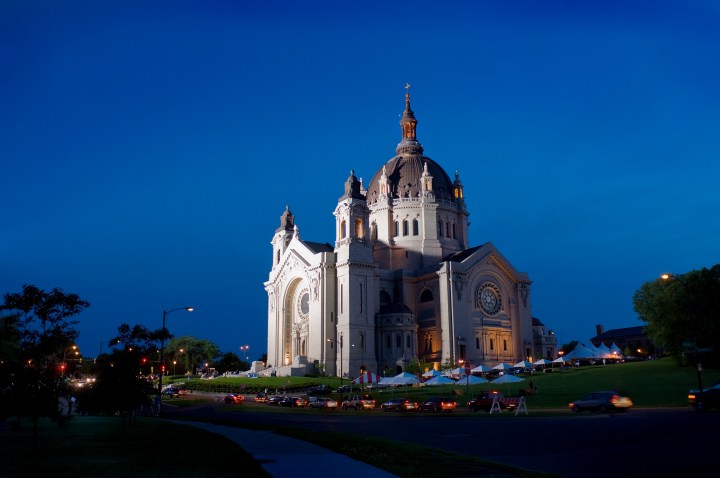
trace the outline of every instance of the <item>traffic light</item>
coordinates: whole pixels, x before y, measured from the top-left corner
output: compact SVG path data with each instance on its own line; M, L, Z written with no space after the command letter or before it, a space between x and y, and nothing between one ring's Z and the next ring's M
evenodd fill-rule
M143 357L142 359L142 363L145 364L147 362L147 358Z

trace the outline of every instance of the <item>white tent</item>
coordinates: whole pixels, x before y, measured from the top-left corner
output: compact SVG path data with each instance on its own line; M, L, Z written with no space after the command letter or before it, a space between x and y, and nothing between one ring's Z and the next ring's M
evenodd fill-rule
M505 374L503 375L502 375L496 379L493 380L489 383L512 383L526 380L525 379L515 376L516 375Z
M554 363L558 363L563 364L568 361L572 359L568 358L564 357L566 356L562 356L555 359L551 362Z
M535 366L546 366L552 364L552 361L549 360L545 358L541 358L543 359L536 360L533 364Z
M484 365L479 365L471 370L472 373L486 373L490 371L491 369L488 367Z
M395 385L409 385L419 383L419 379L414 375L406 372L402 372L402 373L390 378L390 384Z
M617 356L622 357L623 355L622 351L614 342L610 347L610 352Z
M429 386L436 385L453 384L457 383L453 380L445 376L440 375L433 378L425 382L425 385L431 385Z
M449 377L456 377L461 376L465 374L464 368L462 367L458 367L448 372L447 371L445 375Z
M443 374L440 371L433 369L430 370L422 374L422 377L425 378L430 378L441 375Z
M528 368L532 368L533 364L528 361L523 360L523 361L517 363L512 367L519 368L524 368L522 369Z
M494 371L495 370L505 371L513 368L513 366L507 363L505 363L503 362L493 367Z
M472 375L467 375L463 377L462 377L456 382L457 384L472 385L476 384L487 383L488 381L486 379Z

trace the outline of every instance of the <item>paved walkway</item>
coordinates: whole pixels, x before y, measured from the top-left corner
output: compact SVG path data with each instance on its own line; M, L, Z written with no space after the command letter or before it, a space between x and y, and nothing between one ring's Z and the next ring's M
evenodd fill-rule
M208 431L226 436L233 441L259 461L265 470L274 477L315 477L327 474L328 470L338 474L344 478L388 478L396 476L385 471L343 455L304 441L279 435L269 431L260 431L200 422L169 420L175 423L194 426Z

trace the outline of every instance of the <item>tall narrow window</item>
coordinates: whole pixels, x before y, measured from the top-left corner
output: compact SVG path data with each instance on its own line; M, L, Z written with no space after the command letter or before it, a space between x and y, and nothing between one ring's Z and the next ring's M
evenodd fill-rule
M480 349L480 341L479 337L475 337L475 341L476 349Z
M360 313L364 312L363 311L363 283L359 284L359 289L360 295L359 293L360 302L359 307L360 305Z
M394 235L395 237L399 236L400 232L400 228L399 223L400 222L396 221L394 223Z
M409 221L405 220L403 222L403 236L407 236L409 235L408 222Z
M489 341L489 348L491 351L494 350L494 340L491 338Z
M419 235L419 223L417 219L414 219L413 222L413 235L415 236Z
M344 309L343 304L344 306L344 286L345 285L341 284L340 299L340 308L341 314L343 313Z
M387 334L386 337L386 348L389 349L391 348L391 338L390 334Z
M363 238L364 236L364 231L363 224L362 220L358 218L358 219L355 220L355 237L358 238Z
M507 351L507 340L504 339L503 342L503 350L506 351Z
M441 237L443 236L443 226L441 221L438 221L438 236Z
M397 334L396 337L396 347L398 348L402 348L402 336L401 334Z
M340 238L343 239L346 237L346 224L345 220L342 220L340 226Z
M452 235L453 239L457 239L456 226L457 225L453 223L452 226Z
M409 349L411 348L411 335L408 333L406 336L406 348Z
M446 223L446 237L450 238L451 237L450 228L450 223Z

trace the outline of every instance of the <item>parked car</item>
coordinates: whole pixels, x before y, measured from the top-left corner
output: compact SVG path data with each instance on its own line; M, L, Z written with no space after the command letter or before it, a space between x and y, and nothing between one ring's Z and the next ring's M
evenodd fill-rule
M383 412L390 411L419 411L419 403L407 398L394 398L386 402L381 405L381 409Z
M334 390L330 387L326 385L321 385L310 388L308 391L308 395L313 396L326 396L330 395L333 391Z
M288 397L286 396L281 399L278 404L282 407L290 407L295 408L304 407L308 405L308 401L301 397L297 396Z
M168 387L163 390L161 394L162 396L171 398L175 398L180 396L180 392L179 389L172 387Z
M267 395L264 393L258 393L255 397L255 402L262 403L266 403L268 400Z
M310 408L333 409L337 409L338 405L337 401L330 398L322 397L308 403Z
M240 394L230 393L224 397L224 402L227 403L238 404L242 404L244 401L244 396Z
M705 411L714 408L720 411L720 380L708 387L704 388L700 393L696 390L691 390L688 395L689 404L697 410L700 411Z
M422 403L420 405L419 411L423 411L442 412L444 411L451 412L456 408L456 401L450 398L438 397L433 397L426 400Z
M282 396L274 395L276 396L269 397L267 400L267 404L272 405L279 405L279 403L285 398Z
M342 407L344 410L351 409L359 410L363 409L368 410L372 410L375 406L376 401L370 395L365 394L361 395L356 395L347 400L342 402Z
M633 406L632 400L628 397L624 397L613 391L602 391L588 394L580 400L569 403L569 407L573 412L590 411L597 411L601 412L612 411L625 411Z
M501 409L513 409L516 405L514 402L506 401L502 393L495 391L483 391L476 397L467 402L468 408L473 411L490 411L494 400L497 400Z
M344 385L340 387L337 390L338 393L349 393L360 392L362 388L352 385Z

